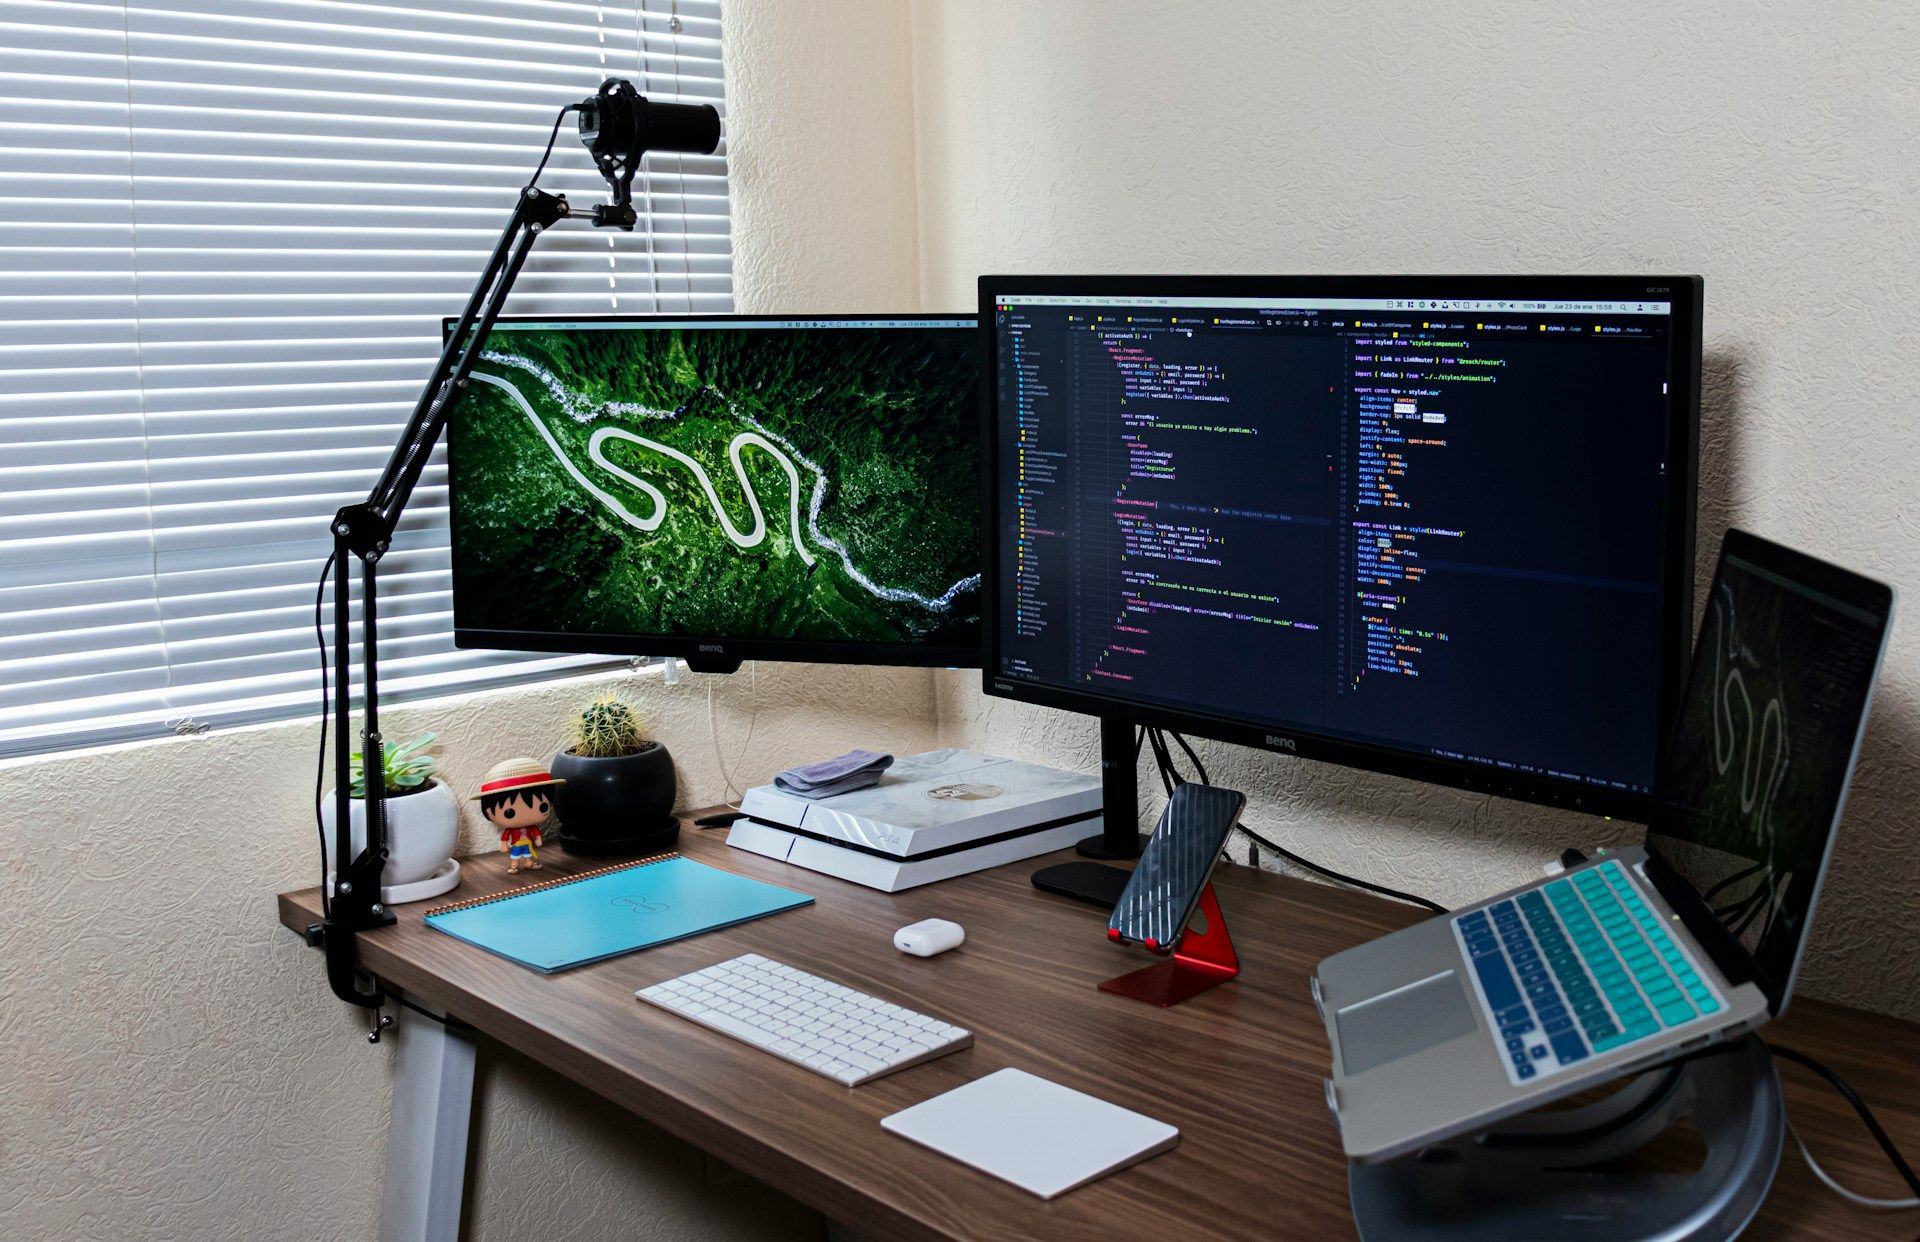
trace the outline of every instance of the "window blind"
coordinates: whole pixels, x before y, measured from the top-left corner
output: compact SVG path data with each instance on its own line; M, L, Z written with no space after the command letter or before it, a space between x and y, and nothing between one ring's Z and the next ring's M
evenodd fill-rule
M624 75L650 97L723 106L719 0L407 0L0 0L0 755L313 709L319 685L312 605L333 511L366 495L439 352L441 316L458 313L561 107ZM725 147L713 156L650 156L633 189L643 223L632 235L566 223L541 238L508 306L509 313L718 312L732 307ZM445 465L438 457L413 497L380 583L382 695L443 689L577 665L581 659L453 649ZM541 184L583 203L605 193L567 119Z

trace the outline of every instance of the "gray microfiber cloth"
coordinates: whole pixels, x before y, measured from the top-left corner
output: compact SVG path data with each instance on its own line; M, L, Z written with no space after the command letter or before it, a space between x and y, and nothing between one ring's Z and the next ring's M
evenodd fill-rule
M880 781L882 773L894 763L893 755L863 750L854 750L837 757L783 771L774 778L774 786L786 792L812 801L872 786Z

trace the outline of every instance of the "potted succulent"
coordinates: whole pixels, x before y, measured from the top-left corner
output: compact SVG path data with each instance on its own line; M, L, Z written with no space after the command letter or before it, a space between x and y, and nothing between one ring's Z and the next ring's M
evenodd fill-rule
M458 867L451 859L459 829L459 803L451 789L434 775L436 760L425 751L437 735L429 732L402 744L387 743L382 745L377 777L384 782L389 857L382 875L383 900L395 903L436 895L457 885ZM364 754L356 752L350 756L351 840L355 852L365 846L364 799L368 774ZM336 812L335 794L330 791L321 803L329 868L335 868L334 851Z
M599 857L644 854L672 848L680 826L672 813L677 791L673 760L664 744L645 738L637 709L609 693L591 702L575 720L573 744L553 757L551 775L566 782L556 790L560 825L553 839L570 853Z

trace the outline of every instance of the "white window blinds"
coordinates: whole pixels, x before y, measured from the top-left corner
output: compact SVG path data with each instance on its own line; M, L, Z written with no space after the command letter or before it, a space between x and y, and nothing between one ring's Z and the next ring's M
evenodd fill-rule
M216 724L312 707L318 688L312 602L334 509L363 497L385 460L438 351L441 317L459 312L561 105L591 94L605 76L629 76L650 97L723 106L719 0L387 0L0 0L0 754L52 748L194 722ZM731 257L724 148L712 157L651 157L633 189L643 225L631 235L565 223L541 239L507 309L539 315L731 308ZM382 690L399 694L525 674L578 661L453 649L444 467L436 463L414 494L394 551L382 563ZM567 119L541 184L584 204L605 194Z

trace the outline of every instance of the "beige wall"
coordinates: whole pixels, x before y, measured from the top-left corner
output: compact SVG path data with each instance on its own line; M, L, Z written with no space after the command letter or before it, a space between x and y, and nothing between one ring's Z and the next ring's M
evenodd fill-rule
M1057 0L1044 6L991 0L929 0L914 7L914 74L922 293L928 305L966 304L976 275L988 271L1374 272L1687 271L1706 276L1706 392L1700 525L1704 569L1730 521L1905 585L1920 583L1920 518L1906 464L1920 457L1909 364L1920 273L1920 28L1910 3L1757 6L1737 0L1579 5L1493 0L1387 7L1320 0ZM1252 820L1311 858L1453 902L1523 878L1559 847L1618 836L1607 823L1324 766L1210 746L1215 777L1253 794ZM1809 991L1920 1018L1920 859L1908 820L1920 796L1920 624L1897 627L1805 979ZM965 676L943 680L943 725L955 739L1016 754L1089 760L1092 737L1083 723L982 700Z

